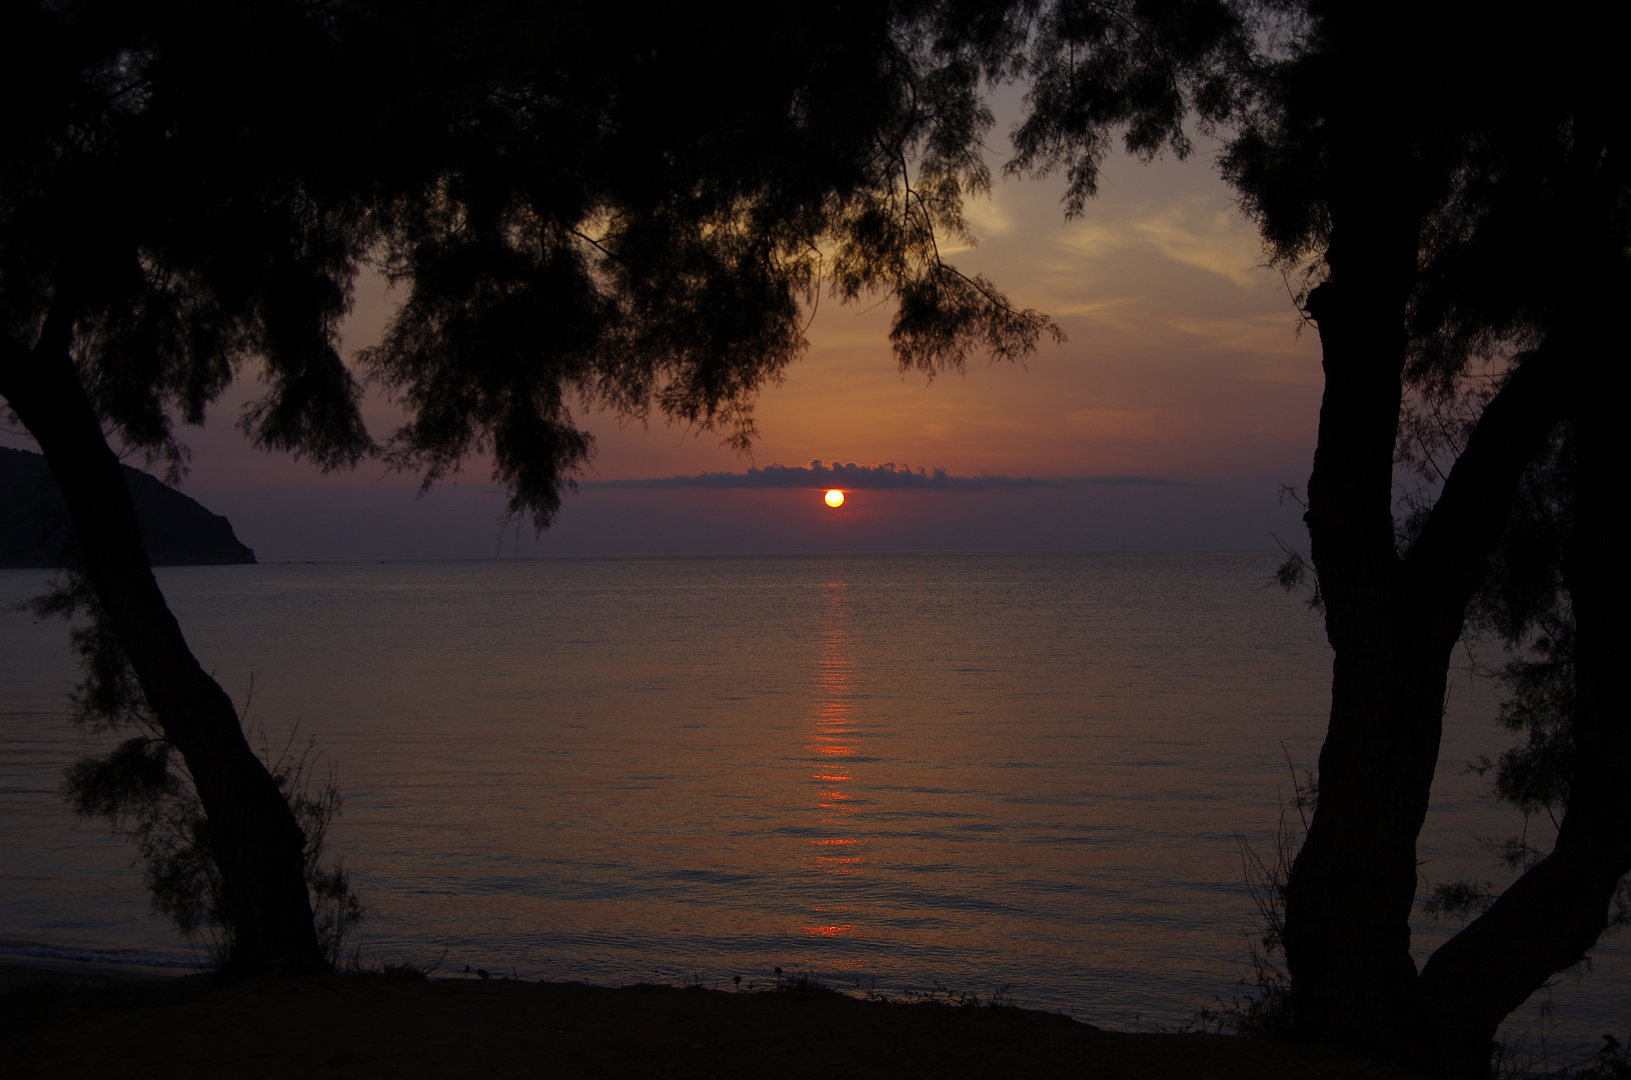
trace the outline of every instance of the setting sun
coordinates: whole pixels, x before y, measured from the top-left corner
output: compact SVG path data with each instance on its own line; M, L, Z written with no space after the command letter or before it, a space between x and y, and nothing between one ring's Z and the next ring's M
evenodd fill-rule
M824 498L826 503L829 507L836 508L842 505L845 500L845 495L841 490L835 489L827 491Z

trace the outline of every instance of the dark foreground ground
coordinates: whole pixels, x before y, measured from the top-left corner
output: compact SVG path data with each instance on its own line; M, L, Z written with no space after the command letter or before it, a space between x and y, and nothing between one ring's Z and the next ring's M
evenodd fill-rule
M1322 1049L1217 1036L1106 1032L1058 1015L1016 1009L857 1000L819 989L741 993L667 987L610 988L473 979L410 980L373 976L209 986L199 979L118 980L111 975L11 969L0 973L0 1077L277 1077L510 1077L943 1078L1066 1077L1192 1080L1404 1080L1410 1075Z

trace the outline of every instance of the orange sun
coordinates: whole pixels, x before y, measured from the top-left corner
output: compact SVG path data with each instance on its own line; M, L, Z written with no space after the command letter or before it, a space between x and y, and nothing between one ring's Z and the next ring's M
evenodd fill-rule
M836 508L841 506L845 500L845 495L841 490L835 489L827 491L823 499L829 507Z

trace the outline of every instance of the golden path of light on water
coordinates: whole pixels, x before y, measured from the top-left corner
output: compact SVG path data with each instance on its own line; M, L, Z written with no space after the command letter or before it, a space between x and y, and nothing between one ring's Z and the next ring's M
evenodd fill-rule
M852 795L842 787L855 781L851 771L837 772L828 764L855 758L861 736L852 700L854 692L851 636L848 629L847 588L843 581L826 582L821 633L816 661L811 722L806 750L820 763L811 777L815 784L813 810L820 834L808 844L803 863L806 872L816 875L809 888L813 903L800 929L809 938L841 938L858 936L853 921L836 921L833 915L850 913L850 905L827 902L838 883L830 876L860 874L865 866L864 839L853 834L859 809L852 804ZM828 494L829 505L842 503L842 492Z

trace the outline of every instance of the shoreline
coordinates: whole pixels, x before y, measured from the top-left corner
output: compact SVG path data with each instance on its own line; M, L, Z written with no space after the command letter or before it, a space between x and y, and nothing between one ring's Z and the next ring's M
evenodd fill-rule
M324 979L281 979L216 986L206 979L176 979L173 973L132 972L62 961L17 964L0 957L0 975L34 978L31 988L11 987L6 1012L30 1011L32 1018L11 1017L0 1045L0 1071L42 1075L286 1078L290 1075L432 1077L478 1073L493 1076L711 1077L770 1072L779 1077L963 1077L974 1078L1090 1075L1099 1080L1304 1080L1408 1080L1410 1073L1326 1049L1211 1034L1160 1034L1105 1031L1060 1015L1016 1008L868 1000L810 987L746 992L666 986L597 987L578 984L366 974Z
M0 993L26 986L40 984L59 986L97 985L148 980L169 981L197 974L196 970L171 966L156 966L110 961L78 960L69 958L20 954L0 953Z

